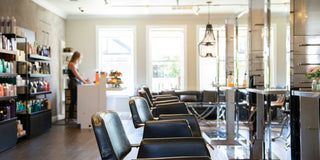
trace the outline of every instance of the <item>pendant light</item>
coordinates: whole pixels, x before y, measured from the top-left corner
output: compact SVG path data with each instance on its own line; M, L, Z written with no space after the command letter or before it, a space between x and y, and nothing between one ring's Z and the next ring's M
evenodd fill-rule
M212 25L210 23L210 7L211 1L209 1L207 2L208 6L208 24L206 25L206 29L204 38L203 39L198 45L198 50L201 57L211 57L215 58L216 56L216 39L215 39Z

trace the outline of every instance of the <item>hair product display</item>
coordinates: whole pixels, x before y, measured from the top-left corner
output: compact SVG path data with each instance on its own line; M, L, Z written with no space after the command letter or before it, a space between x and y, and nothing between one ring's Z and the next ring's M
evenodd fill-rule
M28 73L31 74L50 74L50 63L48 62L28 62Z
M0 97L13 96L17 95L17 90L16 85L5 83L1 83L0 86Z
M50 91L50 86L49 82L45 81L32 81L34 82L29 82L29 93L34 93L41 92Z
M1 104L0 107L0 121L8 119L15 117L16 112L15 108L15 104L14 103L10 103L5 105Z

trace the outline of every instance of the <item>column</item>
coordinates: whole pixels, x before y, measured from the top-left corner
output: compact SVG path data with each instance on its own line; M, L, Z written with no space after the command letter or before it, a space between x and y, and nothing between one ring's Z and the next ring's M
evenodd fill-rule
M235 58L237 58L233 55L235 55L234 48L234 34L235 20L233 19L227 19L225 20L226 36L226 74L227 76L230 71L234 74L235 80L234 84L235 82L236 86L238 81L238 75L237 77L235 70L234 72Z
M248 24L248 48L249 64L248 62L249 68L249 76L253 76L255 77L255 81L257 86L263 86L264 84L264 78L263 57L263 39L262 35L264 26L264 0L249 0Z

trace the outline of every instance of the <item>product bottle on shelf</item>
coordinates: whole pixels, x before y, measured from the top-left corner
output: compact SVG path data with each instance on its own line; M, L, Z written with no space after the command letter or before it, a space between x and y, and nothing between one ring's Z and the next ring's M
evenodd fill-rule
M6 115L7 119L10 119L11 117L10 112L11 114L11 110L10 106L7 106L6 108L7 112Z
M247 73L245 71L243 83L243 87L246 87L247 85Z
M47 84L47 91L50 91L50 85L48 81Z
M232 72L231 70L228 75L228 76L227 80L228 78L227 83L228 81L227 86L230 87L234 87L233 79Z
M0 121L4 120L4 117L2 109L0 112Z

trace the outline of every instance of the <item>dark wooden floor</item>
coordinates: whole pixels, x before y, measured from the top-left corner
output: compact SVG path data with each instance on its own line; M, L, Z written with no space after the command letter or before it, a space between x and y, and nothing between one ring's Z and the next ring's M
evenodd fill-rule
M0 153L0 160L101 160L93 130L91 129L80 129L74 126L60 125L53 125L50 131L34 138L30 139L20 140L16 146L4 152ZM222 160L233 159L247 159L249 154L248 149L242 146L226 146L220 145L218 146L214 146L215 150L211 150L209 149L212 159ZM135 129L132 123L132 120L127 119L122 121L124 127L126 131L128 138L132 144L136 144L141 141L142 137L143 128ZM200 123L201 129L205 131L211 130L216 128L215 122L212 123L205 121ZM133 148L132 152L127 156L125 160L130 159L136 159L137 149ZM282 145L275 142L274 145L273 151L279 150ZM241 127L240 131L249 132L243 127ZM278 159L289 159L284 157Z
M100 157L95 138L93 130L81 130L78 128L69 126L57 125L53 125L50 131L37 137L27 140L20 140L16 146L4 152L0 153L0 160L73 160L77 159L86 160L93 160L100 159Z

